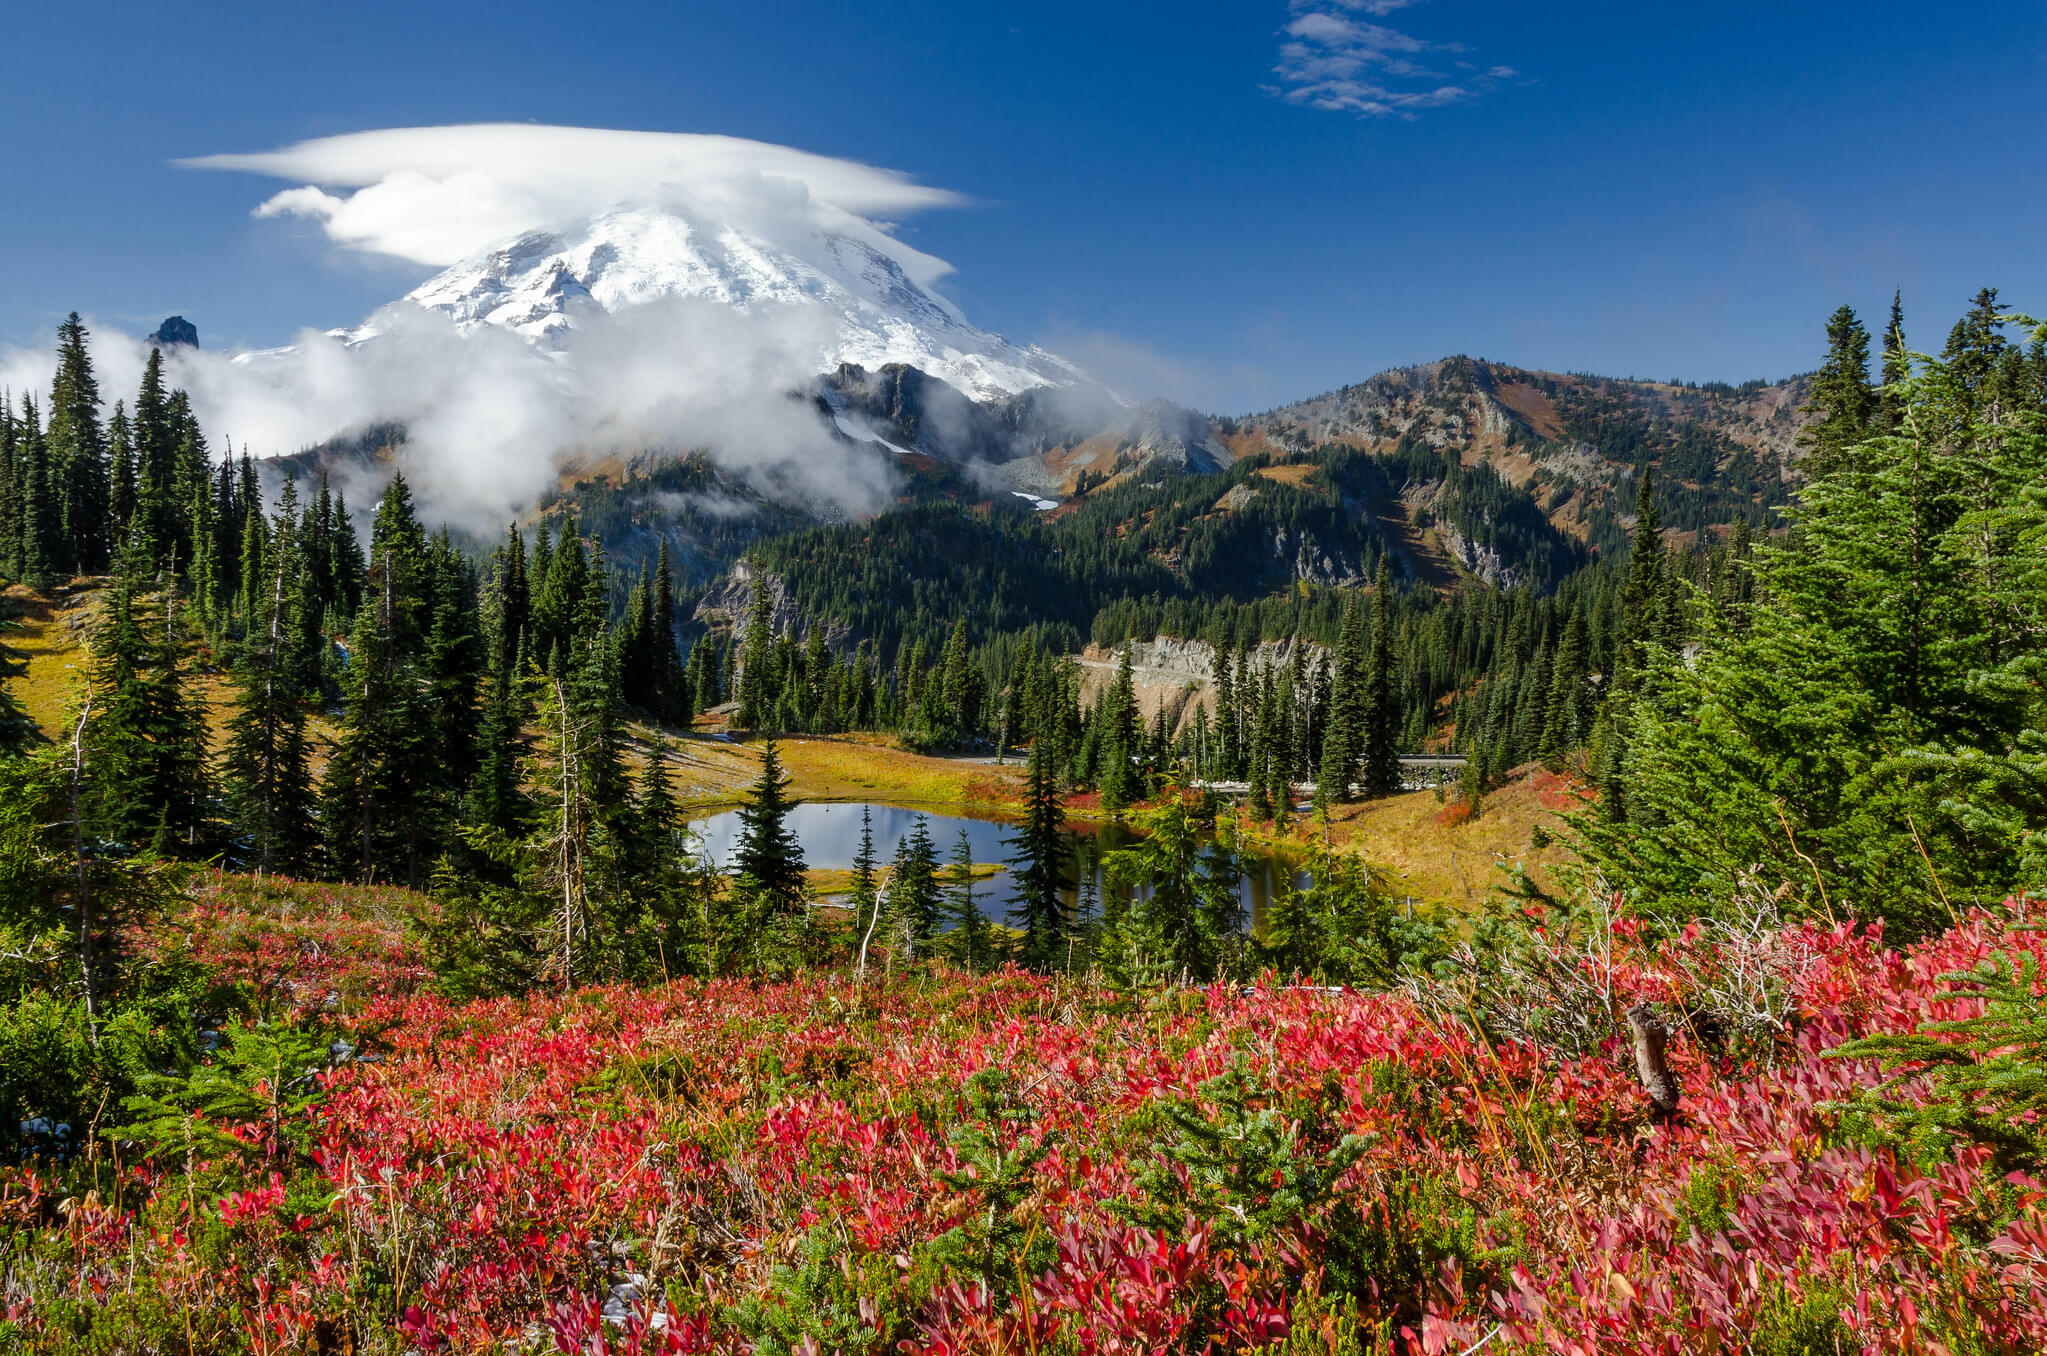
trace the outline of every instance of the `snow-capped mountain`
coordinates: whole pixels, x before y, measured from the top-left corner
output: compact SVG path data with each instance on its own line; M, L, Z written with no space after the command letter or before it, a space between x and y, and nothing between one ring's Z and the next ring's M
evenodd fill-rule
M545 350L571 348L579 318L593 308L610 313L667 297L701 298L750 312L775 307L811 307L823 312L837 336L816 354L816 371L826 374L849 362L870 370L896 362L936 375L977 401L999 399L1040 387L1073 385L1086 379L1071 363L1034 346L1021 346L970 324L952 304L920 284L884 251L851 235L818 230L794 248L771 243L738 227L699 220L678 211L619 208L566 231L534 232L447 269L410 293L407 300L450 316L463 329L492 324L517 333ZM345 337L358 342L375 336L375 320Z

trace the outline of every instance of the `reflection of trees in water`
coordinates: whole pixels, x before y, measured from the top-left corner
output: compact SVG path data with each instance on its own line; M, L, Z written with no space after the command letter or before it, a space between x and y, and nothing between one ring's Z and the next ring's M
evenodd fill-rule
M909 807L857 802L807 802L791 808L786 824L802 844L806 863L813 869L851 869L858 851L863 808L871 815L876 852L887 860L899 840L908 837L921 816L932 839L945 843L964 831L976 863L1003 864L1013 851L1007 840L1015 825L1004 819L934 813ZM1101 854L1129 845L1135 836L1127 826L1111 823L1070 825L1067 834L1072 850L1066 854L1067 884L1062 893L1074 917L1098 920L1108 891L1120 888L1103 878ZM1239 900L1254 930L1289 871L1298 874L1298 863L1270 855L1238 852L1243 866ZM720 812L692 825L714 861L726 867L740 827L737 810ZM990 918L1008 921L1016 897L1007 866L976 886ZM1130 887L1120 887L1122 899L1133 898Z

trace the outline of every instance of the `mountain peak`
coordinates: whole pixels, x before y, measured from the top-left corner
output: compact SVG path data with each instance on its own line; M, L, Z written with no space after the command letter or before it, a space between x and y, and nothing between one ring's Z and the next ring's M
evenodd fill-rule
M407 300L449 316L463 329L493 324L548 350L565 349L592 312L611 314L665 298L696 298L755 313L783 307L815 310L828 322L831 336L816 353L816 372L829 373L850 362L870 370L901 363L942 379L976 400L1000 399L1040 387L1072 385L1086 378L1073 364L1034 346L1018 345L968 323L956 307L912 278L884 249L853 234L819 229L782 241L676 210L619 207L572 228L532 232L455 265L413 290Z
M160 348L168 348L181 345L197 348L199 343L196 326L181 315L174 315L165 319L152 337L152 342Z

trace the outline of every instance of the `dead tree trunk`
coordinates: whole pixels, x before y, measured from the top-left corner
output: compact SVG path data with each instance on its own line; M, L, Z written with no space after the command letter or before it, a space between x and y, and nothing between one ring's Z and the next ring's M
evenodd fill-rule
M1625 1015L1632 1033L1637 1072L1650 1101L1663 1116L1675 1115L1681 1098L1681 1090L1665 1059L1669 1029L1649 1004L1640 1003L1628 1009Z

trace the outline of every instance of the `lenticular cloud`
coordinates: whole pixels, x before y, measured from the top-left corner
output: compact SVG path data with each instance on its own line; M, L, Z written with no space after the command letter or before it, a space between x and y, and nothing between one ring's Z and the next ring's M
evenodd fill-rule
M523 233L583 220L617 205L668 206L720 218L773 238L821 228L858 236L895 258L909 276L926 285L949 270L947 265L894 239L880 221L966 201L954 192L919 184L898 171L729 136L511 124L477 124L380 130L321 138L266 152L206 155L177 162L186 167L247 172L298 182L257 207L257 216L297 216L318 222L332 240L347 247L442 268Z

